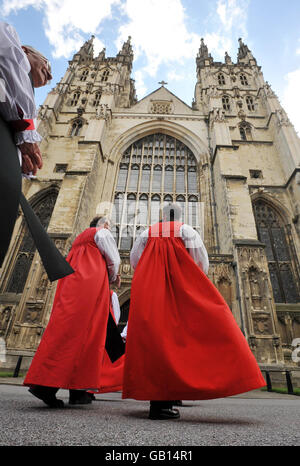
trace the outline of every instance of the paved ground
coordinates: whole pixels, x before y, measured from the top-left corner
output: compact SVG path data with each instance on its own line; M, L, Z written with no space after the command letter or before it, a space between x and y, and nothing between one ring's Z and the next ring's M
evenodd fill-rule
M0 383L0 446L7 446L49 446L138 446L142 445L163 446L255 446L300 445L300 397L257 391L229 398L216 400L184 402L184 407L180 408L181 419L173 421L152 421L147 418L149 403L132 400L122 400L120 393L97 395L97 400L90 405L82 406L67 406L61 410L52 410L28 393L27 388L20 386L21 380L12 379L8 380L2 379ZM61 390L58 397L68 402L68 391Z

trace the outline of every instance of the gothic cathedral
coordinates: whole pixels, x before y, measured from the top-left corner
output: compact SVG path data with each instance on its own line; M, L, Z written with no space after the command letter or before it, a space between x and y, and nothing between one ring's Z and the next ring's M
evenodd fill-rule
M114 234L122 260L120 269L122 285L118 292L121 308L121 327L128 318L132 273L129 256L134 239L145 228L159 219L160 209L166 202L175 201L181 205L184 222L190 224L201 233L210 261L209 277L226 300L261 367L296 368L300 365L292 359L293 342L300 334L300 141L291 122L248 47L239 39L238 55L235 64L226 52L224 62L215 62L202 39L196 61L196 82L193 103L189 106L168 90L165 83L141 100L136 99L134 82L131 78L133 55L130 37L116 57L106 57L105 48L94 58L92 36L73 57L63 78L49 94L40 109L38 130L44 138L40 146L45 164L34 181L23 180L23 192L61 252L66 255L75 237L87 227L94 215L101 214L112 217ZM56 285L49 282L20 212L1 276L0 315L0 337L5 338L7 350L6 367L14 367L19 355L28 356L24 363L27 368L49 319Z

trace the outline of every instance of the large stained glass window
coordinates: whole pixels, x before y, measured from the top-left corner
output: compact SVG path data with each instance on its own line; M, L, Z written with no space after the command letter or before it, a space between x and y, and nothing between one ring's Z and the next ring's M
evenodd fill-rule
M121 250L130 250L134 240L141 232L152 224L160 220L160 214L162 207L170 202L176 202L182 207L182 221L191 225L202 234L202 212L198 185L199 181L197 162L195 157L189 148L177 139L165 134L157 133L145 137L133 143L124 153L120 162L114 194L114 208L112 214L113 230L118 246Z
M266 253L275 302L280 303L295 303L300 301L299 290L299 279L296 266L294 262L293 247L293 241L287 225L285 226L283 221L275 209L261 199L254 203L254 211L259 240L266 245Z

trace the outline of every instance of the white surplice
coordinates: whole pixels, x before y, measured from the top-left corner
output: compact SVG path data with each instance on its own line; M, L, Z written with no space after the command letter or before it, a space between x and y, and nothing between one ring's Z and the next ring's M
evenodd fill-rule
M179 235L182 239L185 246L187 250L196 263L203 271L207 275L209 267L209 261L207 252L203 242L199 233L190 226L186 224L184 224L180 227L180 231ZM137 238L135 242L131 251L130 258L131 266L135 269L146 245L148 240L149 230L148 228Z
M94 240L97 246L104 258L106 262L108 272L109 282L112 283L117 279L117 275L119 270L120 262L120 257L118 249L114 238L111 232L108 229L102 228L95 233Z

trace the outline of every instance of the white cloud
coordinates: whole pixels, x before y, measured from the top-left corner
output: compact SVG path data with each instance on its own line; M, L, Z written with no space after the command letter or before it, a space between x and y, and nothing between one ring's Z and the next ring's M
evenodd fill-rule
M299 85L300 79L300 69L299 69L292 72L288 73L285 77L287 84L283 92L282 104L295 128L300 136L300 115L299 111L300 93L300 89Z
M112 14L112 6L120 4L120 0L54 0L4 0L2 5L3 9L3 15L7 15L11 13L31 6L38 10L42 10L45 16L44 21L45 33L50 43L54 48L54 58L63 57L69 58L70 54L78 49L83 44L84 39L81 33L89 34L96 33L99 26L104 20L110 18ZM103 47L103 43L98 39L95 43L96 53Z
M147 89L145 84L146 76L160 79L164 76L157 76L160 65L166 65L165 74L169 82L181 80L188 61L195 60L200 44L200 38L203 37L208 46L209 51L216 60L223 60L225 51L237 50L237 38L241 35L246 38L247 8L250 0L216 0L210 4L214 6L213 15L205 22L207 30L194 32L190 31L183 0L27 0L2 0L2 13L6 15L31 6L43 13L43 22L46 36L53 47L53 54L55 58L64 57L69 58L83 43L87 34L95 34L94 49L96 54L105 46L98 36L100 28L107 19L118 19L120 26L115 32L117 50L121 47L124 41L131 35L136 61L140 58L145 62L135 71L136 84L138 96L146 94ZM181 71L177 71L181 65ZM199 11L201 6L199 1Z
M137 96L141 96L140 97L145 95L147 91L147 88L144 81L144 77L142 72L141 70L137 70L134 75L135 83L135 87L137 95Z
M185 11L180 0L127 0L123 5L123 11L128 17L129 21L121 26L119 30L119 35L116 43L118 48L129 35L133 38L135 57L138 58L142 55L146 55L147 63L144 70L152 76L156 75L159 65L163 63L178 62L182 61L183 59L195 57L199 46L200 36L189 32L186 27L185 20Z

